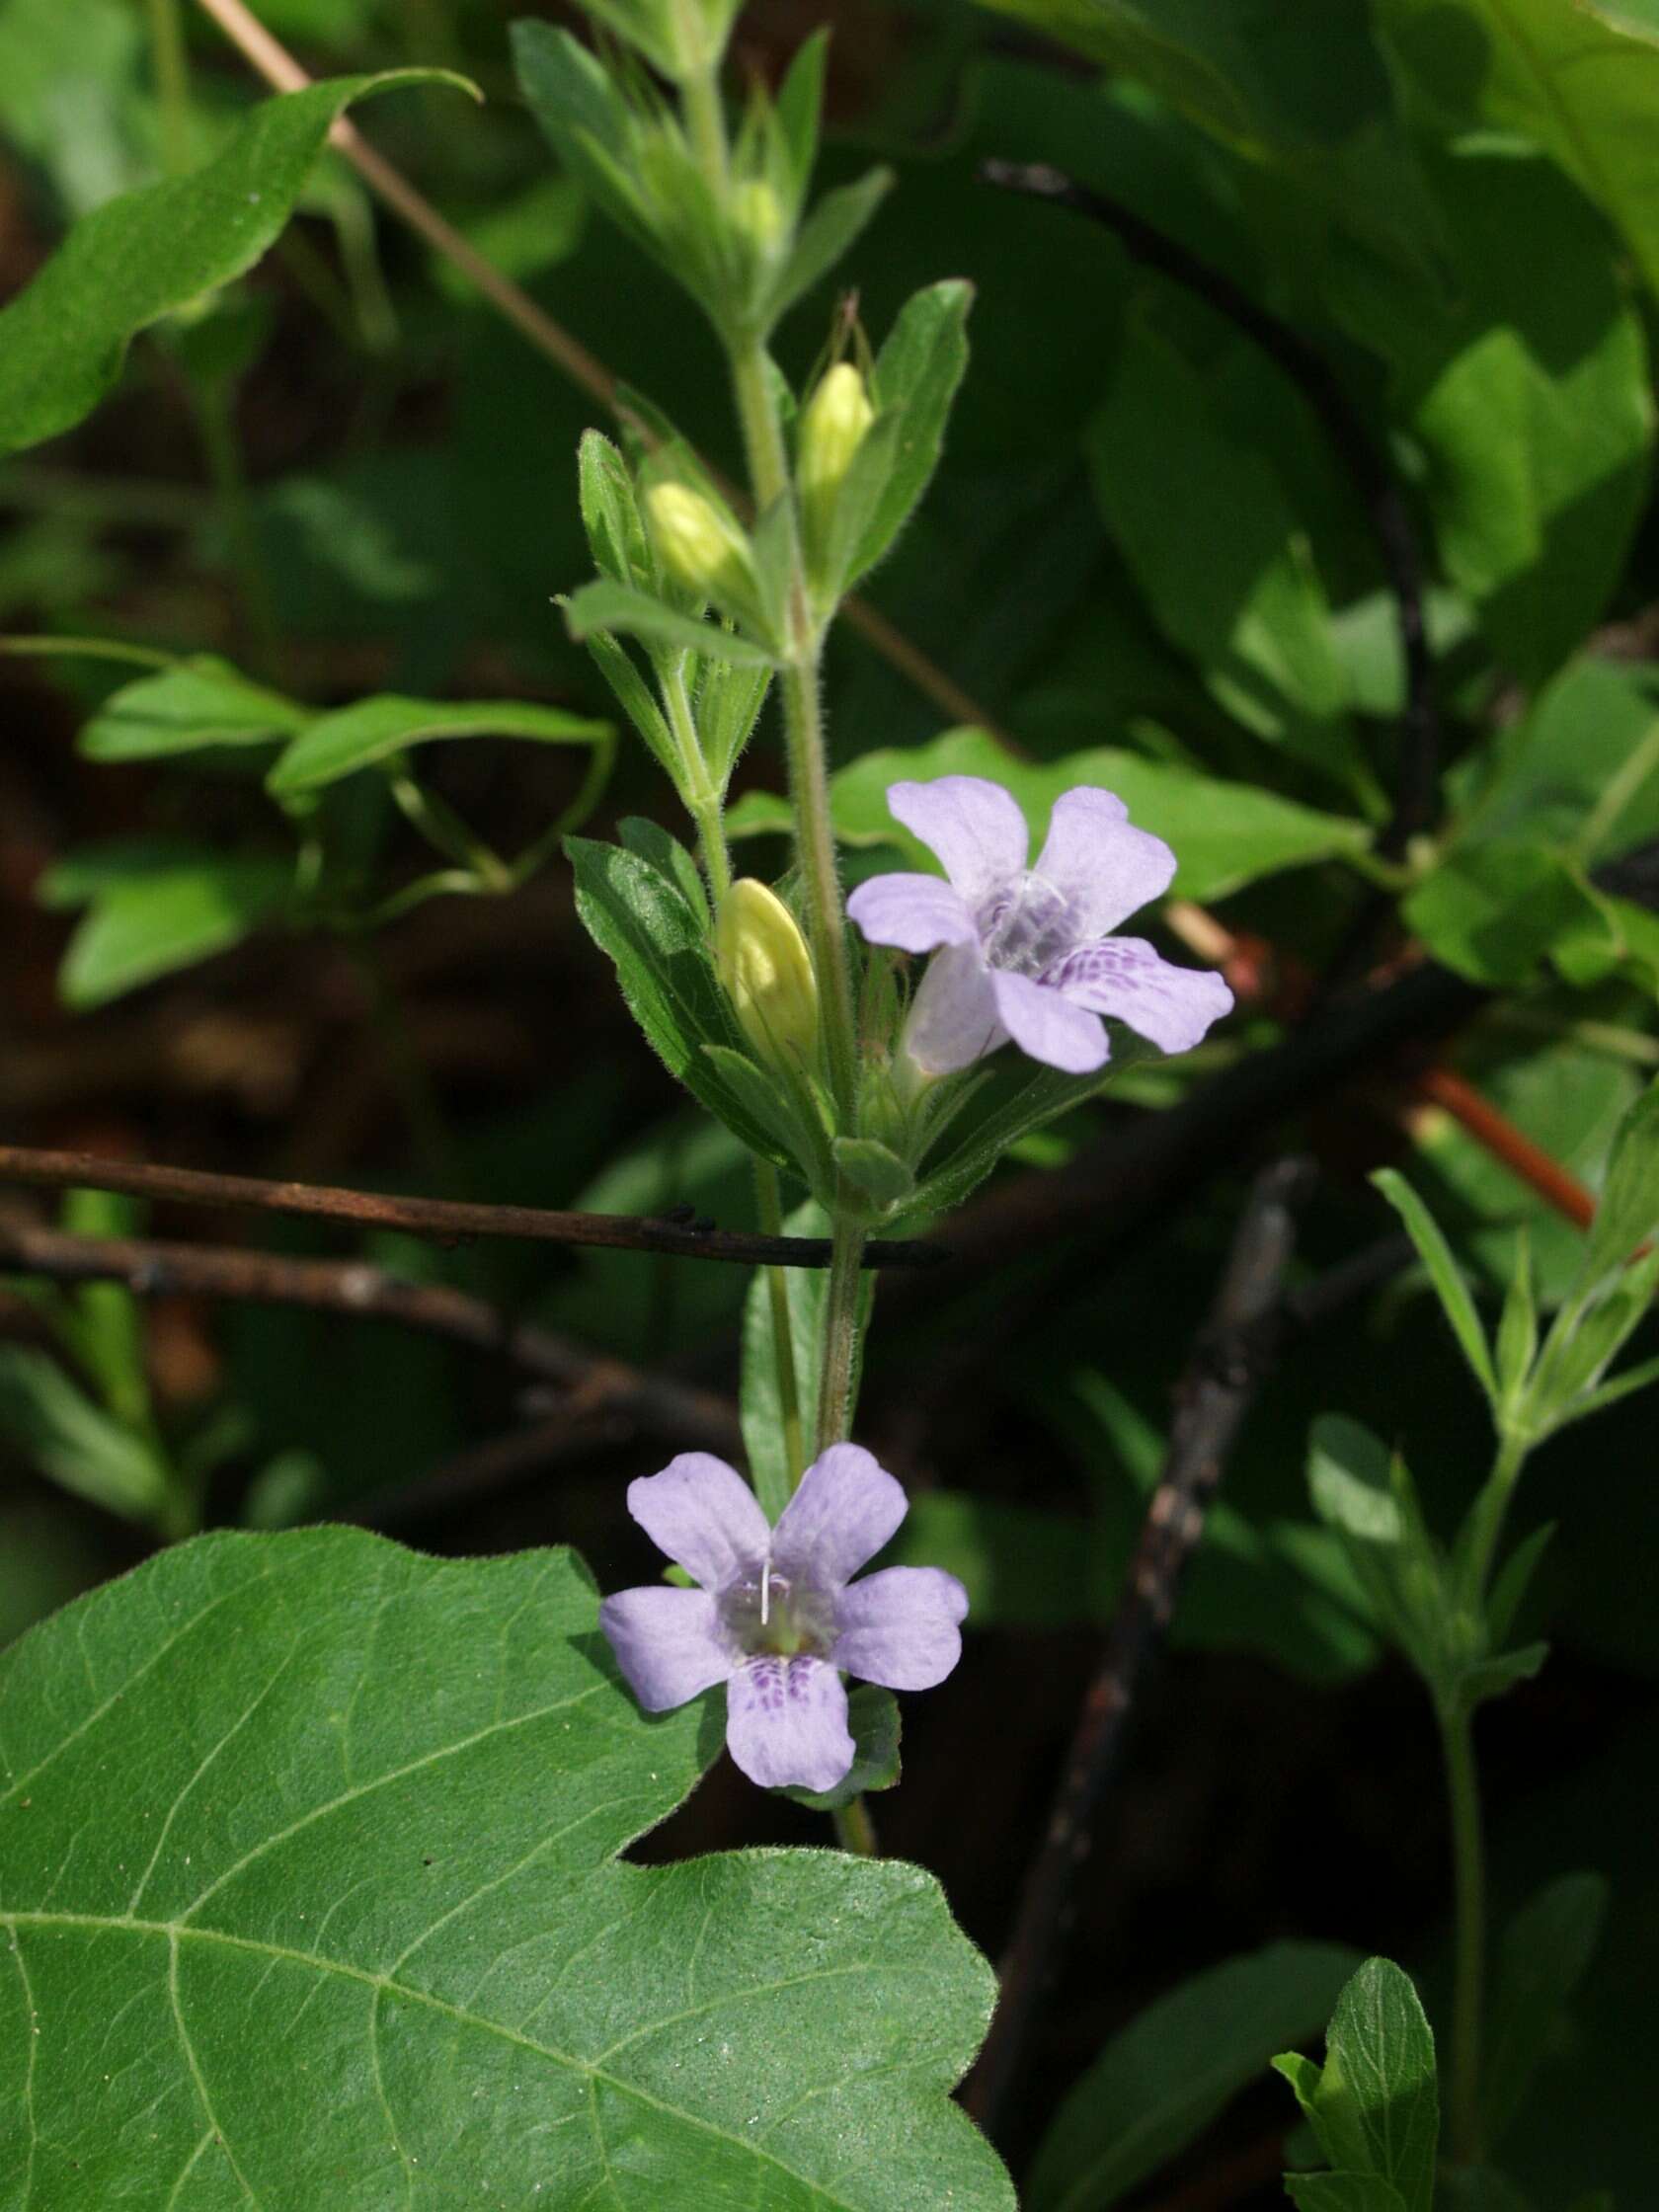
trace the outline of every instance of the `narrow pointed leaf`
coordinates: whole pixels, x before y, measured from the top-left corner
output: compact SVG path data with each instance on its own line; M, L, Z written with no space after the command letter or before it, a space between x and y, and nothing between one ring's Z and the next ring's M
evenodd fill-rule
M0 315L0 453L16 451L62 433L89 414L119 375L128 344L137 332L241 275L260 259L283 229L334 121L352 103L402 85L445 82L473 92L466 80L439 70L401 70L330 80L267 100L238 126L218 155L200 169L119 196L82 218L45 269Z
M1467 1363L1489 1398L1496 1399L1497 1382L1484 1331L1468 1286L1436 1220L1413 1187L1393 1169L1380 1170L1372 1179L1398 1213L1416 1248Z

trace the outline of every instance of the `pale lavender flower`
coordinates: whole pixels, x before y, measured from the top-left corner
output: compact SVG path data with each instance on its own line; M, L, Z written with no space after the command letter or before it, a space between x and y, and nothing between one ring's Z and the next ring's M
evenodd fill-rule
M967 1595L957 1578L937 1568L889 1567L853 1584L851 1577L892 1539L908 1510L905 1492L864 1448L838 1443L812 1463L773 1530L750 1488L729 1464L706 1453L681 1454L661 1473L629 1484L628 1511L664 1552L694 1577L694 1590L659 1585L626 1590L603 1600L599 1619L624 1678L649 1712L678 1706L723 1680L727 1685L727 1744L739 1769L759 1785L830 1790L846 1776L854 1757L842 1672L898 1691L931 1689L958 1663Z
M1067 1072L1092 1072L1110 1057L1103 1015L1114 1016L1168 1054L1189 1050L1232 1004L1232 994L1219 974L1167 964L1147 940L1112 935L1123 920L1168 889L1176 857L1161 839L1129 824L1126 804L1104 789L1077 786L1055 801L1048 837L1035 867L1028 867L1028 830L1021 809L1003 787L980 777L951 774L928 783L899 782L887 793L891 814L938 856L948 880L912 873L881 874L856 888L847 910L869 941L913 953L934 952L908 1018L904 1046L912 1062L930 1077L962 1069L1011 1038L1028 1056Z

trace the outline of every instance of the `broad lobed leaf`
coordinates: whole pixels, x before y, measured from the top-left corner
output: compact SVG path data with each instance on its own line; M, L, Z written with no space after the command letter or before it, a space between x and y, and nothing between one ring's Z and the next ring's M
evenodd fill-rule
M93 2212L123 2202L213 2212L256 2202L275 2212L356 2212L492 2203L697 2212L763 2203L784 2212L912 2212L922 2202L1006 2212L1014 2200L994 2157L945 2095L984 2032L991 1980L918 1868L817 1852L750 1852L646 1869L615 1864L615 1853L686 1795L720 1739L710 1700L648 1720L615 1679L587 1570L565 1550L463 1563L427 1560L360 1532L325 1528L273 1538L218 1535L172 1549L38 1629L0 1658L0 2205Z

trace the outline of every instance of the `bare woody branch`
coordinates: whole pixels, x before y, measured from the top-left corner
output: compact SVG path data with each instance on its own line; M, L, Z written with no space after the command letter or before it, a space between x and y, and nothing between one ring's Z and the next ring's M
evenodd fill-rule
M1090 1847L1095 1811L1117 1762L1135 1691L1170 1620L1184 1568L1195 1547L1241 1423L1274 1358L1273 1321L1281 1305L1283 1279L1294 1248L1296 1216L1310 1187L1311 1171L1305 1161L1278 1160L1259 1175L1235 1236L1212 1313L1178 1386L1169 1444L1118 1611L1085 1697L1043 1841L1025 1885L1002 1972L999 2005L964 2100L975 2117L992 2134L1018 2077L1039 2005L1051 1976L1077 1870Z
M807 1270L830 1265L830 1240L729 1231L687 1221L467 1203L264 1179L115 1159L96 1154L0 1146L0 1185L55 1190L88 1189L190 1206L252 1211L334 1222L355 1227L392 1229L452 1243L493 1236L714 1260L750 1266L778 1265ZM942 1247L928 1242L873 1239L865 1249L866 1266L928 1266L945 1257Z
M258 1251L120 1238L95 1238L0 1220L0 1275L26 1276L65 1285L115 1281L137 1297L196 1296L300 1307L352 1317L392 1321L496 1356L527 1376L559 1387L561 1414L586 1420L606 1413L625 1419L636 1429L731 1457L743 1449L736 1409L726 1399L589 1351L558 1332L512 1318L480 1300L446 1286L417 1285L364 1263L300 1259Z

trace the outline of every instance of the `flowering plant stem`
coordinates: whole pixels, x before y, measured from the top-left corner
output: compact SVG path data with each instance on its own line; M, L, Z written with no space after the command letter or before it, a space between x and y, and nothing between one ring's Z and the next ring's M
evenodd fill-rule
M1478 2165L1482 2151L1480 2081L1485 1983L1486 1916L1483 1827L1472 1737L1472 1707L1455 1691L1436 1701L1448 1790L1455 1892L1455 1939L1450 2114L1452 2156L1462 2164ZM1464 1594L1470 1609L1481 1611L1507 1508L1528 1456L1530 1440L1511 1431L1502 1432L1489 1477L1476 1500L1464 1573Z
M1485 1973L1485 1877L1482 1816L1472 1744L1471 1713L1461 1703L1439 1715L1450 1809L1455 1890L1455 1949L1450 2102L1451 2150L1459 2164L1478 2164L1481 2146L1479 2092Z

